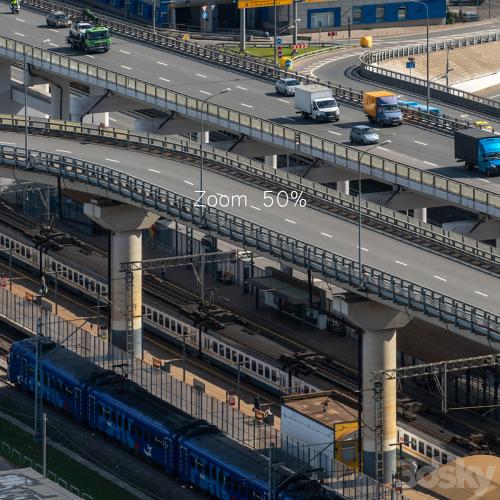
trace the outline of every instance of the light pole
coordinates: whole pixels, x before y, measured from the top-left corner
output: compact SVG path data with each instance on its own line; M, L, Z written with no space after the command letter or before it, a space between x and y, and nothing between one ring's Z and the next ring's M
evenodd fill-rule
M391 140L386 140L381 143L374 146L362 152L358 159L358 263L359 271L360 287L362 287L364 283L362 268L362 213L361 204L362 200L361 198L362 194L361 181L361 161L364 155L378 147L386 144L391 143Z
M153 15L152 13L153 19L153 34L156 34L156 0L153 0Z
M427 111L429 110L430 100L430 73L429 58L430 54L429 49L429 9L428 5L424 1L416 0L408 0L409 3L417 3L425 6L426 10L426 72L427 88L427 92L426 101Z
M452 46L448 46L447 50L446 63L446 74L445 72L446 78L446 85L448 88L449 84L449 74L450 70L449 65L449 55L451 50L452 52L453 48Z
M25 159L25 164L27 168L29 165L28 142L28 72L26 55L26 44L23 51L23 67L24 89L24 119L25 123L24 132ZM46 39L41 42L42 47L46 43L50 43L50 39Z
M203 179L204 157L203 145L204 143L204 119L203 110L205 105L208 104L208 101L220 95L231 91L231 88L226 88L214 94L209 96L202 101L201 110L201 130L200 153L200 176L199 187L200 193L203 189ZM203 203L200 206L200 223L203 215Z
M298 39L298 22L301 21L297 18L298 16L298 0L293 0L293 25L292 44L296 46Z

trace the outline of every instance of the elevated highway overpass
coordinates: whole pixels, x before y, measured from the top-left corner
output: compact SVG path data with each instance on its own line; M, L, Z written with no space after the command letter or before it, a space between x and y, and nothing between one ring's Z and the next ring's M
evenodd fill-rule
M398 184L420 194L425 199L415 202L424 207L426 198L441 204L454 204L494 216L500 214L499 188L497 182L482 179L465 172L453 159L451 139L419 128L406 126L392 130L384 130L383 135L393 139L390 148L377 149L377 154L364 153L362 148L351 148L342 141L351 125L366 120L357 107L343 106L343 117L339 125L333 126L306 123L296 117L291 100L274 97L272 84L239 75L227 69L208 65L181 57L171 53L124 41L115 44L112 52L98 57L99 67L86 55L75 54L63 47L65 33L51 33L51 43L56 46L47 51L36 51L33 59L28 48L27 58L33 72L48 77L69 78L101 89L100 100L105 89L135 102L142 108L145 104L166 109L197 121L201 115L201 103L203 98L231 85L233 92L212 99L225 107L209 104L206 121L216 128L229 130L246 136L249 140L235 144L235 151L252 156L275 153L278 149L302 154L341 168L338 177L355 178L360 161L363 174L391 183ZM41 16L23 11L23 23L13 25L0 18L1 31L14 39L38 44L48 33L40 27ZM4 39L0 51L7 60L22 60L23 43L13 44ZM159 130L165 132L179 130L179 124L174 117ZM93 112L106 110L106 99L102 99ZM253 144L251 140L265 142L269 148ZM184 124L185 129L196 129L196 124ZM182 88L183 95L170 89ZM71 54L72 62L61 54Z

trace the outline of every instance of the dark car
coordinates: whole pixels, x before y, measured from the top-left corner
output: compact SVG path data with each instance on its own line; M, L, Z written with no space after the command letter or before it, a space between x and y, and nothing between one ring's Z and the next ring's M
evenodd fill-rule
M51 11L46 17L46 22L49 27L56 27L54 28L63 27L70 27L72 24L70 17L61 11Z

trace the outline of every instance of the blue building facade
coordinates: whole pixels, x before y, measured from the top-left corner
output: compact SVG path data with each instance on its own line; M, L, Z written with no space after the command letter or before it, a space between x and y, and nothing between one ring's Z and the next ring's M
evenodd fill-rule
M190 30L213 31L239 29L239 12L236 0L154 0L86 0L89 5L105 9L123 17L143 22L149 25L153 24L153 14L158 28L175 28ZM391 0L353 0L319 1L315 3L308 3L298 0L299 31L313 31L335 29L345 29L350 25L352 29L422 24L426 20L427 11L424 5L407 1L395 2ZM247 29L272 31L274 24L274 8L247 9ZM444 23L446 16L446 0L424 0L429 10L429 18L432 24ZM283 27L292 23L292 6L280 6L278 10L278 26Z
M380 0L376 3L372 1L349 1L341 0L337 2L328 2L299 4L299 18L301 19L300 28L304 30L316 31L320 29L337 28L344 28L350 25L353 30L362 27L368 28L394 26L402 26L422 23L427 17L427 10L424 5L413 2L395 2L391 0ZM425 0L429 11L429 18L432 24L444 23L446 16L446 0Z

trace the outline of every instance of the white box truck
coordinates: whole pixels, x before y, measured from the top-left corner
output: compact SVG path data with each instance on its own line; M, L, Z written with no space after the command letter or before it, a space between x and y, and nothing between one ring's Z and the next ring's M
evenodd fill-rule
M340 111L337 103L332 94L332 90L326 87L315 85L300 85L295 88L295 106L297 113L301 113L304 119L311 117L319 122L336 121L340 120Z

